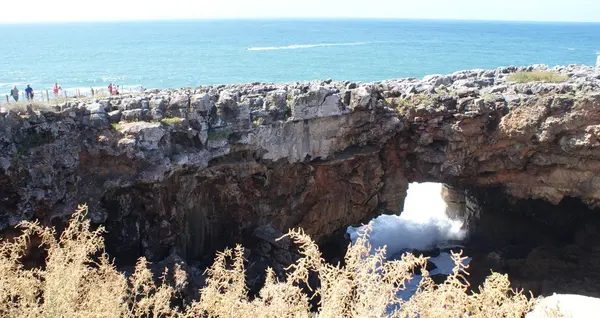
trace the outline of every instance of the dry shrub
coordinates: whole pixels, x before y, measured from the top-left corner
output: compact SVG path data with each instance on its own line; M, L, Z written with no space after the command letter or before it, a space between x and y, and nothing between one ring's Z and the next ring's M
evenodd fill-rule
M20 101L18 102L5 103L1 105L8 110L11 110L20 113L26 113L29 108L35 111L52 111L53 109L50 105L43 101Z
M524 72L517 72L512 74L507 77L507 82L524 83L537 82L554 83L563 82L569 79L569 77L565 75L558 74L554 72L550 71L534 71L528 72L522 71Z
M324 261L316 244L301 230L291 231L288 235L298 246L302 257L289 268L286 281L280 282L271 268L267 270L265 284L256 298L249 299L245 280L243 250L241 246L218 253L213 264L207 271L207 285L200 290L199 300L179 308L172 305L177 289L186 286L186 273L175 267L175 287L166 283L167 272L156 284L145 258L139 260L132 275L128 279L114 267L104 250L103 229L91 230L89 221L84 219L87 207L81 206L73 216L65 231L58 238L54 229L41 226L34 222L22 222L23 235L10 242L4 241L0 246L0 316L5 317L271 317L460 317L520 317L531 309L535 301L511 289L507 276L493 273L476 294L468 294L464 259L460 253L452 254L456 265L453 272L443 284L436 285L425 270L426 258L405 254L400 261L385 261L385 249L372 250L368 240L369 227L361 232L358 241L347 251L345 267L330 265ZM44 268L26 269L20 261L28 249L30 238L35 235L40 237L48 255ZM416 294L406 302L398 298L398 293L413 276L412 271L419 266L424 277ZM299 285L308 284L308 277L311 272L318 274L321 284L312 294L320 297L318 312L310 312L309 296Z

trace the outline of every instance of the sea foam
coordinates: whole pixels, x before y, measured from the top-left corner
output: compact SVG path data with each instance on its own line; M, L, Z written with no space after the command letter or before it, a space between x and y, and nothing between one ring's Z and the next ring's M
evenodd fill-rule
M371 224L372 228L369 239L373 249L386 246L386 257L393 258L400 253L414 249L423 251L435 247L453 247L457 241L462 240L467 232L462 228L463 222L459 220L451 220L446 213L447 205L442 196L442 184L436 183L411 183L409 187L403 211L400 216L394 215L382 215L374 219ZM430 258L429 262L435 263L436 268L430 272L431 275L442 274L451 274L455 264L450 254L442 251L438 256ZM422 279L421 275L415 275L412 279L406 282L405 288L397 293L397 297L407 301L417 290ZM362 227L348 227L347 232L354 244ZM387 312L391 313L396 307L391 305ZM464 264L468 264L471 258L464 259Z
M269 47L250 47L246 50L255 51L279 50L294 49L304 49L320 47L343 46L348 46L365 45L371 42L349 42L347 43L331 43L309 44L298 44L285 46Z
M436 183L412 183L409 187L405 203L404 210L400 216L394 215L382 215L374 219L371 224L373 230L370 234L369 241L374 248L380 248L386 245L387 256L391 257L399 253L409 250L425 250L435 247L450 247L450 243L463 239L466 235L462 221L450 219L446 214L447 206L441 195L442 184ZM362 227L348 227L347 232L354 243Z

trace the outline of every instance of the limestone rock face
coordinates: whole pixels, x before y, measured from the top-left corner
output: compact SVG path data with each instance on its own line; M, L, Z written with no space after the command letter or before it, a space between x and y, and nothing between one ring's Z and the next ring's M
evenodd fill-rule
M343 114L344 107L341 103L340 96L337 89L334 87L311 85L307 93L302 93L293 97L291 108L292 112L292 117L297 120L302 119L310 119L318 117L325 117Z
M348 225L356 225L384 212L400 212L409 181L436 181L459 187L500 187L513 197L543 199L555 204L566 196L579 198L592 207L600 204L600 75L595 68L580 66L556 67L550 70L570 77L563 83L509 83L506 79L512 72L550 69L544 66L465 71L419 79L397 79L365 84L325 81L289 84L246 84L213 86L171 90L152 90L142 95L113 97L81 104L70 101L54 107L55 111L26 111L3 110L0 114L0 231L15 225L21 220L35 218L47 224L57 222L74 211L77 204L88 202L90 219L107 227L108 251L121 259L134 259L142 254L152 260L164 259L173 247L178 247L183 258L200 258L224 246L252 237L255 228L267 225L282 233L299 226L319 241Z

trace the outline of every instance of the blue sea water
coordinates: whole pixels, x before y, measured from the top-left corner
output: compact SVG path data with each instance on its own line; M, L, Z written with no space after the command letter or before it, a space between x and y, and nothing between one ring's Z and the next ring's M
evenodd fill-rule
M552 65L579 63L593 65L600 50L600 24L586 23L543 23L406 20L204 20L200 21L171 21L0 25L0 92L7 91L14 85L31 84L34 89L49 89L56 80L64 87L106 87L110 81L121 85L142 85L146 87L176 87L245 82L288 82L330 78L337 80L371 81L389 78L418 77L435 73L450 73L456 70L542 63Z

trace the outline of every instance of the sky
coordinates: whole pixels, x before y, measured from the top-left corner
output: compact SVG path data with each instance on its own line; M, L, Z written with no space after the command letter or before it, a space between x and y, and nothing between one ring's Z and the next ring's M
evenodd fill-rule
M416 0L110 0L92 1L70 0L29 0L25 2L8 0L3 2L1 6L0 23L62 22L81 21L113 21L136 20L177 19L265 18L391 18L414 19L455 19L478 20L541 21L600 22L600 0Z

